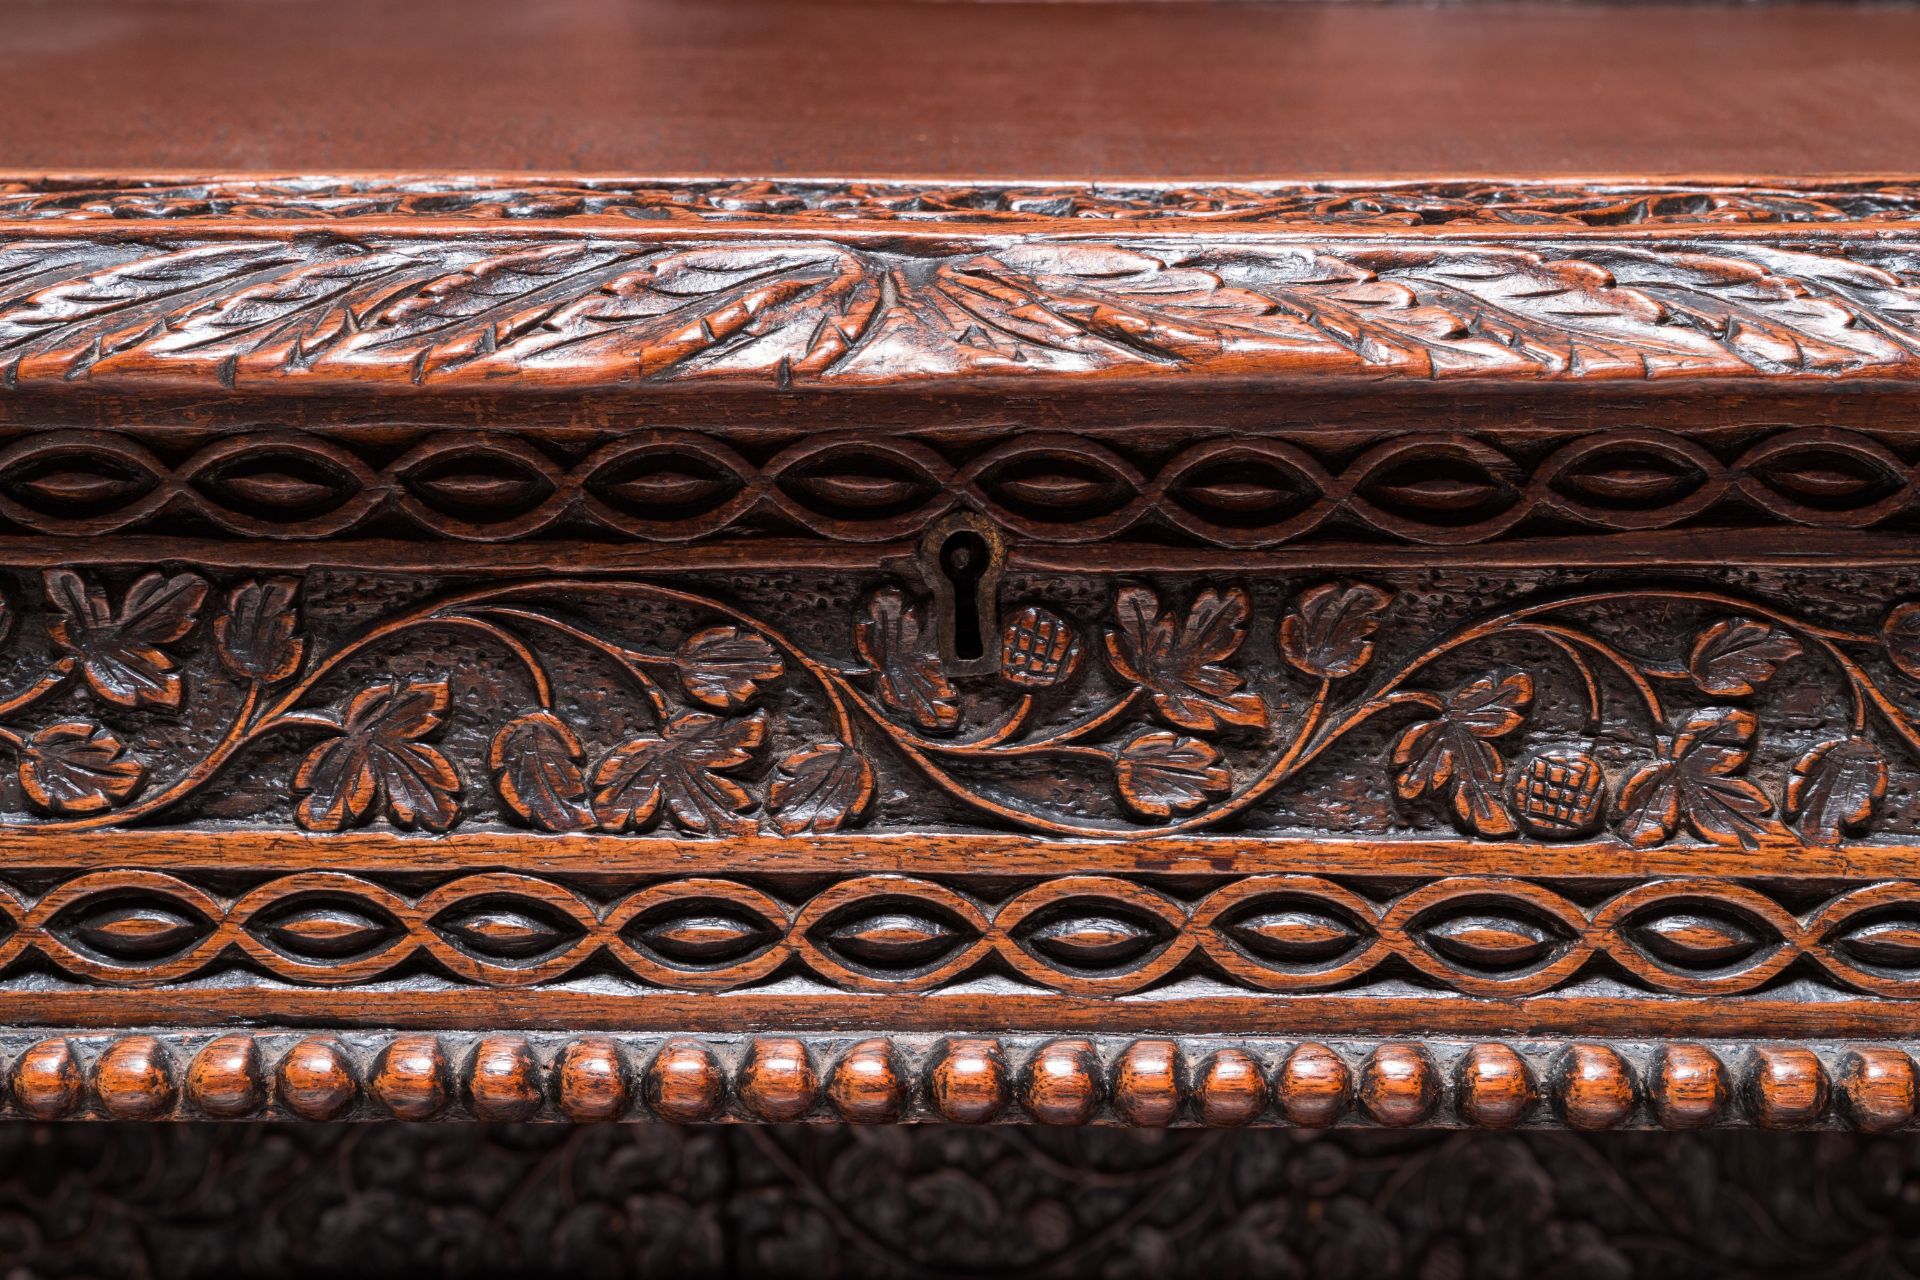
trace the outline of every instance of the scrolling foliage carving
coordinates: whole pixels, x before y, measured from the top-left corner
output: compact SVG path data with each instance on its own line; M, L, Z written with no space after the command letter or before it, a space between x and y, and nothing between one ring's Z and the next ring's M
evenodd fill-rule
M1017 581L997 639L997 672L964 678L944 670L919 587L889 580L844 595L845 613L760 604L712 586L592 576L457 585L410 581L411 604L328 606L315 628L294 577L235 577L216 586L193 570L151 570L118 586L97 574L51 569L15 645L13 690L0 699L0 742L14 754L20 825L41 831L188 818L216 776L228 811L327 833L378 822L424 833L500 821L544 831L825 834L869 823L926 821L1074 836L1146 836L1226 827L1275 830L1330 820L1297 808L1338 783L1347 829L1437 829L1499 839L1609 838L1644 847L1684 838L1749 849L1777 841L1831 844L1868 832L1881 817L1895 758L1920 748L1909 682L1920 677L1920 603L1898 602L1872 622L1837 626L1758 596L1710 587L1619 585L1574 576L1462 622L1453 596L1416 581L1212 582L1176 587L1131 580Z
M1910 376L1920 364L1920 294L1910 242L1804 247L1734 239L1673 244L1601 239L1475 243L1408 236L1295 244L1207 237L1090 241L1042 236L931 252L811 239L742 238L700 242L451 235L430 240L323 235L140 242L15 239L0 245L0 376L8 386L63 388L79 380L101 385L494 387L508 375L548 386L629 384L677 378L869 384L974 376L1381 374L1591 380L1685 377Z

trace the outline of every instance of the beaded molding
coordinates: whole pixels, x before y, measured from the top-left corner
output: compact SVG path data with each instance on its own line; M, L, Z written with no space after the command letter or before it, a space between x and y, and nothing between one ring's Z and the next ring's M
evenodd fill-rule
M270 1032L102 1035L76 1032L6 1046L8 1111L33 1119L253 1119L345 1120L911 1122L1239 1126L1528 1127L1692 1129L1716 1125L1889 1131L1914 1122L1918 1074L1910 1051L1886 1045L1700 1043L1312 1041L944 1036L571 1037L555 1034Z

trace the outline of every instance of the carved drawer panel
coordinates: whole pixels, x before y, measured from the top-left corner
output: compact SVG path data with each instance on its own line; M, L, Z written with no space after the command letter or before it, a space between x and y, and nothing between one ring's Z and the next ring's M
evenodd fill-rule
M1045 1123L1901 1127L1914 1117L1920 959L1919 282L1911 185L1115 188L362 181L8 184L0 193L0 1000L9 1107L27 1116L1030 1120Z

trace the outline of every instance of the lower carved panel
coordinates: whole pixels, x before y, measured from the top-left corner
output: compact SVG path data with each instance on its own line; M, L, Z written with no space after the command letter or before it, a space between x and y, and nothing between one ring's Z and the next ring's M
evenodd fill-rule
M34 1119L247 1119L271 1116L316 1120L796 1121L1113 1124L1142 1127L1243 1125L1610 1129L1748 1125L1776 1129L1839 1127L1880 1133L1914 1123L1919 1079L1910 1046L1764 1043L1382 1040L1306 1042L1265 1039L816 1034L803 1036L665 1037L428 1033L394 1035L287 1031L6 1037L10 1111Z
M0 1226L9 1263L20 1275L191 1278L210 1275L482 1277L534 1274L653 1277L1135 1277L1310 1276L1318 1280L1531 1280L1747 1280L1759 1274L1882 1280L1920 1267L1912 1224L1917 1159L1912 1135L1870 1138L1843 1133L1480 1133L1072 1130L1015 1126L866 1129L839 1126L201 1125L14 1125L0 1126Z

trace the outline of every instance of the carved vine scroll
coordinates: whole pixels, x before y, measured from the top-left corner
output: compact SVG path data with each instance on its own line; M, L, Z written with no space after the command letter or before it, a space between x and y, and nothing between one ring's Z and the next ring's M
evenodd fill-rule
M551 578L442 589L334 635L311 634L293 576L237 578L216 588L193 570L151 570L117 590L73 569L42 573L44 649L16 655L17 677L0 703L0 740L13 754L25 827L49 832L163 820L237 765L281 758L279 820L324 833L378 823L443 833L479 811L544 832L820 835L858 827L886 808L883 780L910 776L986 827L1068 836L1143 838L1240 824L1326 761L1371 783L1401 822L1495 839L1609 838L1640 847L1684 838L1746 849L1777 842L1833 845L1872 828L1895 765L1920 751L1908 680L1920 680L1920 603L1893 603L1874 631L1834 626L1765 600L1715 588L1588 585L1501 606L1475 620L1403 636L1393 589L1362 579L1301 584L1265 614L1244 585L1216 581L1173 591L1122 579L1078 610L1036 601L1005 611L992 676L959 678L942 667L926 601L905 583L879 583L855 600L839 640L680 583L617 577ZM1832 696L1833 716L1787 736L1788 754L1762 776L1750 763L1768 739L1763 691L1791 664L1809 697ZM178 711L188 697L181 644L197 634L197 705L221 707L183 756L131 726ZM436 635L485 655L504 693L476 710L457 707L454 675L428 664ZM589 714L563 696L567 663L587 662L627 699ZM1657 638L1620 632L1635 611L1658 609L1692 621ZM651 611L642 629L582 610L596 601ZM483 759L441 743L452 723L486 742ZM1023 773L1051 780L1039 790L1010 790L1005 779ZM1557 688L1554 714L1535 713L1544 681ZM1280 666L1248 661L1252 640Z

